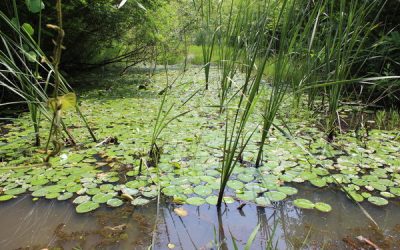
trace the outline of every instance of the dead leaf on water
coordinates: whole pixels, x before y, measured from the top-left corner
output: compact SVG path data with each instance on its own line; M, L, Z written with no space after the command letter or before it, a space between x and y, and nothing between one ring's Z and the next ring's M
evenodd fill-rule
M180 207L179 208L175 208L174 211L178 216L183 217L187 216L188 214L188 213L184 208Z

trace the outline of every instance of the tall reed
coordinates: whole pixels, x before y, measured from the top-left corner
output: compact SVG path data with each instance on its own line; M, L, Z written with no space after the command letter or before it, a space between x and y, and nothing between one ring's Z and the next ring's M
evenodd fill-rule
M28 106L35 133L35 144L40 145L39 123L42 115L48 120L52 121L52 114L49 110L48 104L50 99L47 93L50 88L56 86L53 82L55 74L55 69L41 49L39 45L40 39L41 27L38 28L38 41L35 41L33 35L35 30L29 25L24 23L22 26L18 16L18 11L16 1L12 0L13 10L12 14L15 18L12 21L5 13L0 11L0 21L5 30L0 30L0 39L1 43L0 56L0 64L2 67L0 70L0 85L20 99L20 103L24 103ZM73 91L61 74L58 75L59 94L64 94L69 93ZM75 104L76 110L88 129L94 141L96 141L96 137L90 128L86 120L80 111L79 107ZM62 130L71 138L71 134L67 131L65 123L61 121ZM14 104L12 103L2 103L0 106L4 106Z
M209 77L211 66L211 61L213 56L216 37L216 35L218 28L213 27L212 23L212 19L213 9L214 4L212 0L201 0L200 4L201 20L202 29L201 32L201 40L202 52L206 84L204 89L208 90L209 86ZM206 3L203 2L206 1Z
M302 88L307 87L308 105L313 108L317 94L322 94L323 105L326 98L328 107L327 112L326 132L331 137L340 127L340 118L337 111L341 101L345 84L355 84L352 80L363 77L358 76L359 70L357 69L358 65L364 65L369 59L370 53L367 51L366 42L372 31L377 27L376 19L380 14L380 10L376 15L374 20L370 22L366 21L378 4L382 4L382 9L387 1L360 1L356 0L348 1L344 0L336 1L332 1L324 0L312 3L306 0L302 4L304 7L304 16L309 17L302 36L303 38L299 40L300 48L297 49L302 56L306 66L303 69L303 78L297 89L296 94L300 94ZM331 83L327 86L320 89L322 83ZM308 53L300 53L305 50Z
M272 120L287 88L285 84L281 80L272 85L272 91L270 96L264 95L264 91L260 91L262 87L268 87L262 85L265 67L268 60L274 53L276 42L276 31L284 14L288 14L286 5L290 1L283 1L283 5L277 5L273 2L269 1L262 1L264 9L276 8L275 10L279 13L278 17L275 21L272 32L268 29L267 21L270 18L269 13L274 12L260 12L258 6L259 2L256 1L252 2L242 1L238 4L246 4L249 12L244 15L236 13L236 18L244 20L236 29L243 29L242 34L248 35L238 37L244 57L240 58L244 68L244 82L238 88L239 99L237 105L233 108L227 109L225 125L225 136L223 150L223 156L221 172L221 180L217 206L220 207L222 202L224 191L227 183L234 169L251 138L257 130L252 130L246 137L246 126L249 119L252 115L259 98L265 98L264 103L272 102L274 106L267 105L267 107L273 107L275 109L265 108L264 118L264 122L268 122ZM282 54L280 63L284 63L284 54ZM233 109L233 116L230 118L230 109ZM282 71L276 71L278 78ZM252 20L251 25L248 25L248 20ZM267 136L264 132L262 136Z

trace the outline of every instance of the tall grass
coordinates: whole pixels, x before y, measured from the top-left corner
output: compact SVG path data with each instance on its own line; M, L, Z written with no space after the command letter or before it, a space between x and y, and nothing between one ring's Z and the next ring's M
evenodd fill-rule
M211 14L208 15L207 23L218 23L217 49L219 58L220 82L219 90L220 112L227 110L225 122L225 137L223 149L222 172L218 204L220 208L225 187L236 164L255 131L246 136L246 125L258 100L262 101L262 119L260 144L255 164L258 168L262 164L263 148L276 115L288 91L293 93L295 107L299 108L303 96L308 96L308 106L312 107L316 98L321 94L328 102L326 130L329 135L333 134L340 125L340 120L337 111L341 101L344 85L365 82L365 78L359 76L356 67L366 63L370 54L366 52L365 42L376 26L375 21L367 22L372 10L376 7L379 1L340 0L336 1L323 0L319 1L302 0L264 1L232 1L220 1L217 8L218 15L212 16L217 20L209 21ZM269 71L269 90L262 87L264 73ZM242 70L245 78L241 81L235 81L238 70ZM382 80L387 77L375 77L372 81ZM208 35L215 39L215 30ZM210 59L210 50L204 50L208 56ZM210 0L206 9L210 10ZM244 143L238 143L241 137Z
M301 73L304 77L295 90L296 95L307 94L309 107L313 107L316 98L319 94L323 95L322 101L323 106L326 99L328 107L326 111L327 116L326 129L327 134L332 137L340 127L340 118L337 111L341 101L343 93L345 90L344 85L355 83L357 78L361 78L358 74L360 70L356 68L363 65L369 60L370 54L366 46L366 42L371 33L378 25L374 20L370 22L366 21L371 14L373 9L380 5L382 9L387 1L360 1L356 0L348 1L344 0L336 1L323 0L310 5L308 0L303 2L305 16L309 16L312 22L306 21L311 25L306 25L299 43L302 46L296 50L302 55L302 59L305 63ZM321 83L330 83L330 84L320 89ZM303 94L301 90L306 86L307 90ZM379 16L380 10L376 15L375 20ZM308 6L304 4L308 2Z
M219 10L219 19L220 35L218 39L218 49L219 61L218 65L220 73L219 100L220 98L220 113L222 113L224 109L225 103L231 88L232 82L240 62L239 61L242 55L243 51L241 48L242 41L241 35L243 35L244 27L249 18L249 9L246 9L242 1L234 13L234 1L232 0L228 6L228 17L225 24L225 15L223 1L220 2L218 10Z
M281 34L281 38L276 37L277 30L280 26L285 18L289 19L293 12L287 12L287 3L294 4L284 0L280 6L270 1L262 1L262 7L266 9L276 8L278 14L278 18L274 20L272 31L268 29L267 23L270 17L268 12L259 12L259 2L240 1L239 6L241 4L248 7L246 14L235 14L239 24L235 29L241 29L246 36L237 37L242 45L239 49L243 50L242 64L244 65L244 81L237 92L239 99L237 104L233 109L233 115L231 119L228 109L227 111L225 125L225 137L223 149L223 154L220 189L217 206L220 207L226 185L233 171L248 143L256 130L246 133L246 126L249 119L253 114L258 100L262 98L265 105L263 117L263 128L266 128L273 119L287 89L287 83L280 80L285 61L285 53L281 52L276 67L274 78L274 84L271 85L270 95L265 95L261 85L266 65L269 58L275 54L277 44L284 43L279 41L286 38L286 35ZM268 130L263 129L262 134L265 141ZM262 151L262 145L259 150Z
M261 165L263 153L263 148L274 120L287 92L290 87L295 91L296 91L301 74L297 73L297 77L289 77L294 72L299 71L296 64L293 63L298 55L299 44L309 37L313 40L311 33L315 17L319 11L316 10L312 11L310 15L306 16L298 11L299 2L295 1L284 1L281 7L282 9L275 24L274 35L279 28L279 39L276 40L275 45L276 48L273 55L274 61L274 69L273 74L270 78L271 82L271 89L268 98L264 102L263 121L260 144L255 164L257 168ZM267 56L264 60L268 60Z
M201 0L200 5L201 17L202 25L201 36L201 40L202 52L206 84L205 89L208 90L209 86L209 77L211 66L211 61L213 56L216 37L216 35L218 28L213 27L212 22L213 6L214 4L212 0Z
M4 29L0 31L0 48L0 85L20 99L19 103L27 104L35 133L35 143L38 147L40 143L39 124L42 116L51 122L53 117L48 105L50 99L48 95L49 90L55 87L55 68L40 48L39 42L35 41L33 34L34 31L32 27L28 29L26 25L22 25L18 17L18 11L16 1L12 0L13 9L13 14L10 15L16 17L12 20L4 13L0 11L0 21ZM57 93L62 95L73 91L61 74L58 74L57 80L59 92ZM79 115L82 118L94 141L97 139L79 109L78 105L74 105ZM61 121L62 130L72 139L71 135L67 130L65 124ZM1 103L0 106L13 105L15 102L9 103ZM38 41L40 41L40 36L41 28L38 28Z

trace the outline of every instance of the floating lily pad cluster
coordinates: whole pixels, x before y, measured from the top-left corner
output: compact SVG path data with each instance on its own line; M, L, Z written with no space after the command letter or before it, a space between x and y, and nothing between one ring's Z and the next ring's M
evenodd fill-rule
M128 197L133 205L143 205L148 203L158 194L156 185L150 185L145 177L138 177L134 180L121 184L118 172L110 171L106 172L99 170L94 166L82 163L80 167L67 167L47 168L43 167L30 169L26 168L15 170L11 170L1 171L0 188L1 192L0 201L6 201L26 193L30 193L34 200L39 198L54 199L61 201L70 200L77 205L76 210L79 213L89 212L96 209L102 204L106 204L111 207L117 207L123 204L124 197Z
M322 212L330 212L332 209L332 207L328 204L321 202L314 203L306 199L297 199L293 201L293 205L299 208L304 209L314 209L318 210Z
M96 73L79 80L95 86L78 92L81 98L81 108L98 138L116 137L119 143L102 145L92 142L82 122L75 113L65 113L65 121L76 140L84 146L64 147L60 155L51 159L51 166L43 166L44 155L40 148L34 148L29 142L35 141L28 115L23 115L12 123L1 126L0 155L0 201L5 201L26 193L31 193L34 198L70 200L76 204L78 213L92 211L102 205L116 207L128 202L134 205L144 205L157 196L159 183L163 195L170 197L175 202L195 205L216 204L220 181L220 162L222 155L224 120L213 106L218 105L217 95L212 90L194 95L186 104L187 99L203 86L203 79L193 71L186 74L181 80L184 84L172 89L166 105L179 103L173 111L178 114L189 109L193 111L173 122L164 130L158 143L161 147L162 153L159 169L143 166L139 175L140 158L146 157L150 144L153 126L159 106L160 84L150 84L140 75L126 75L117 80L114 74L99 80ZM243 154L243 162L236 167L228 184L225 202L230 203L239 200L255 203L260 206L268 206L272 203L281 201L298 192L292 183L302 183L318 188L335 187L341 189L349 198L358 202L367 201L375 205L384 205L400 196L400 143L397 139L397 133L392 131L371 130L368 135L361 139L351 132L339 135L331 144L324 140L326 134L316 127L313 119L304 119L300 111L288 124L294 139L288 139L277 130L272 131L264 149L263 165L257 169L253 166L258 149L259 133L255 133ZM258 126L260 117L253 116L247 130L252 131ZM153 79L154 83L165 82L164 74L156 74ZM290 113L290 98L283 106L282 114ZM49 122L42 121L42 132L49 128ZM138 90L143 84L148 85L146 89Z

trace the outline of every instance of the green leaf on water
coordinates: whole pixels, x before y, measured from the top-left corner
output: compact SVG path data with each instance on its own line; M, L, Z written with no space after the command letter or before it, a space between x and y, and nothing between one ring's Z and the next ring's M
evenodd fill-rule
M71 197L72 199L73 193L67 192L65 193L64 193L58 196L57 199L57 200L61 201L70 199Z
M82 203L76 207L76 212L79 213L85 213L90 212L95 210L100 207L99 203L98 203L91 201L87 201Z
M319 202L315 203L315 208L318 210L322 212L330 212L332 209L332 207L328 204L322 202Z
M395 195L398 196L400 196L400 188L398 187L392 187L391 189L390 187L390 192Z
M59 195L60 197L60 193L52 192L48 193L47 193L45 197L47 199L54 199L58 197Z
M296 188L285 186L280 186L282 187L278 187L277 190L278 191L286 194L287 195L293 195L298 193L298 190Z
M318 178L314 178L316 179L312 179L311 178L310 183L313 185L320 188L326 186L327 184L325 180L326 179Z
M40 177L36 178L32 178L30 184L36 186L44 185L48 183L49 181L50 180L46 179L46 177Z
M130 188L123 188L121 189L122 193L127 194L131 196L136 196L139 192L139 190L138 189Z
M98 203L105 203L109 200L113 198L113 195L111 194L99 193L97 194L92 197L92 201Z
M142 195L147 198L154 198L158 196L158 191L155 189L152 190L143 192L142 191Z
M119 199L115 198L114 198L112 199L111 199L107 201L107 205L113 207L118 207L122 205L123 203L123 201Z
M101 191L99 188L91 188L87 190L86 193L90 195L95 195L102 192Z
M244 182L245 183L246 183L250 182L254 180L254 176L251 174L246 174L242 173L237 175L237 179L238 179Z
M242 189L244 186L245 185L241 182L237 180L230 180L227 182L227 186L235 190Z
M207 196L211 194L212 192L212 188L208 187L209 186L205 186L199 185L201 186L197 186L194 188L194 192L199 195L202 196Z
M213 205L217 205L217 203L218 197L214 195L213 195L211 196L210 196L205 199L207 203Z
M34 197L42 197L46 196L46 195L49 191L45 188L41 188L41 189L34 191L31 195Z
M15 196L11 195L1 195L0 197L0 201L7 201L13 198Z
M314 203L313 203L310 201L306 199L297 199L293 201L293 203L296 207L304 209L313 209L315 207Z
M173 196L178 194L179 193L180 193L175 186L168 186L162 189L162 193L167 196Z
M370 193L366 192L362 192L361 195L365 198L367 199L368 198L372 196Z
M380 192L380 195L386 198L394 198L397 197L393 194L389 192Z
M150 201L150 200L142 198L138 197L140 198L137 198L130 203L135 206L140 206L148 204Z
M387 189L385 185L384 185L379 182L371 182L370 185L371 186L375 189L381 191L385 191Z
M72 186L66 187L66 191L73 193L77 192L82 189L82 186L77 184Z
M26 189L24 188L13 188L15 189L10 189L5 191L4 193L7 195L16 195L21 194L26 192Z
M90 201L91 197L86 195L84 196L78 196L78 197L74 199L73 203L76 204L80 204L85 202Z
M271 205L271 201L266 197L262 196L263 197L257 197L255 200L256 204L260 206L264 206L263 207Z
M348 193L349 196L357 202L362 202L364 199L365 198L361 195L353 191L352 191Z
M243 193L235 195L238 197L236 198L238 198L245 201L254 201L257 197L257 193L252 191L244 191Z
M368 201L373 204L379 206L383 206L388 204L388 201L385 199L380 197L372 196L368 198Z
M211 176L200 176L200 180L205 182L210 183L215 182L216 178Z
M227 204L231 204L235 202L235 200L231 197L223 197L223 201Z
M187 199L186 202L187 204L197 206L203 205L206 201L203 198L199 197L191 197Z
M274 201L275 202L284 200L287 196L285 193L277 191L269 191L264 194L270 201Z

